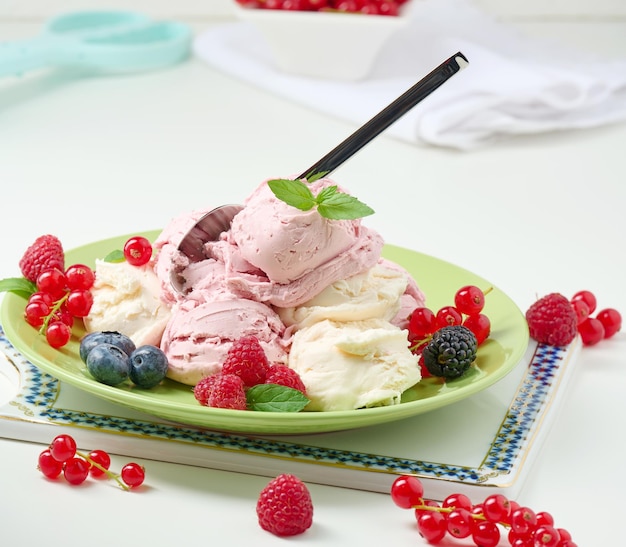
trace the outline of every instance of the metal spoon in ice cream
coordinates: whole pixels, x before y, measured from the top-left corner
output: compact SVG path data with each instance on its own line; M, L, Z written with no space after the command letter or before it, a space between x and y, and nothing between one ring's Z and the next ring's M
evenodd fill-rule
M304 172L297 178L304 179L318 173L329 174L349 159L374 138L467 65L468 61L461 51L457 53L445 61L372 118L335 148ZM222 232L227 231L234 216L243 208L239 205L226 205L215 209L204 215L179 243L178 250L192 262L196 262L206 259L204 252L204 243L217 240ZM174 266L171 275L171 285L179 292L183 292L182 278Z
M234 217L243 207L240 205L225 205L216 208L203 215L189 231L184 236L181 240L178 246L178 251L187 257L191 263L201 261L207 258L204 252L204 245L210 241L216 241L224 231L227 231L230 227L231 222ZM170 280L171 284L176 291L182 293L184 282L174 264L170 272Z

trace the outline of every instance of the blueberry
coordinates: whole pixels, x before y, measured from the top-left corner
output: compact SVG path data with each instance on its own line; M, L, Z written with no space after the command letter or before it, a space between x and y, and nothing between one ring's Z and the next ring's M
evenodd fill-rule
M165 377L168 369L168 361L166 356L162 350L155 346L149 345L143 345L132 352L129 359L130 369L129 373L131 381L139 387L148 389L153 387L160 383Z
M120 348L129 356L134 351L136 347L133 341L128 336L116 331L90 332L82 338L80 343L79 352L81 360L86 363L87 357L90 351L96 346L102 343L112 344Z
M87 369L96 380L102 383L113 386L118 385L129 377L129 372L130 368L128 355L125 352L115 345L107 343L98 343L88 354L86 360Z

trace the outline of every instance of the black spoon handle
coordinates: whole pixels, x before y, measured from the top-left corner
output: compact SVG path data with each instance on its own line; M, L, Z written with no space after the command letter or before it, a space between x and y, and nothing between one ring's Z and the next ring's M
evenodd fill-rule
M393 123L401 117L455 74L467 66L468 60L461 52L457 53L445 61L372 118L329 153L301 174L298 178L302 179L315 174L332 172Z

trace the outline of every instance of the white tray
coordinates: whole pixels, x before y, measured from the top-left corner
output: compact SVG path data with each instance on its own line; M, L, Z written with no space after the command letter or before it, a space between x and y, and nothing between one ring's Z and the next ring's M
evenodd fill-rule
M0 327L0 437L48 444L61 430L69 431L84 450L99 448L115 454L267 476L288 472L297 474L304 481L386 493L394 479L400 474L414 474L422 480L429 498L440 499L453 491L465 493L478 502L493 491L516 497L547 433L566 382L571 375L581 343L578 339L565 349L531 343L524 358L508 376L484 391L452 405L394 423L335 433L291 436L256 436L220 433L170 422L104 401L58 380L35 367L12 346Z

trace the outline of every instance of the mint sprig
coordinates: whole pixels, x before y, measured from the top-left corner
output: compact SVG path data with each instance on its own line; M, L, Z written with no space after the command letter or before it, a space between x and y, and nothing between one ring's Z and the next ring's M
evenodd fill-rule
M353 196L339 191L336 185L323 188L316 197L302 180L278 179L268 180L268 186L277 198L291 206L303 211L308 211L316 207L320 215L325 218L335 220L355 220L373 214L374 210ZM312 182L324 176L323 172L307 176L307 181Z
M249 388L246 392L247 405L249 410L272 412L299 412L309 403L309 399L300 391L289 387L276 384L259 384Z

